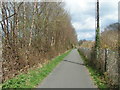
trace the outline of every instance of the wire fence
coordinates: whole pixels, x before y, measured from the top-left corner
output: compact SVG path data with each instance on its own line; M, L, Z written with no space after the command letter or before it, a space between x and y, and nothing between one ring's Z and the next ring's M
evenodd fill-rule
M84 54L84 55L87 59L89 63L94 65L96 68L97 69L101 72L105 74L107 76L109 84L117 86L119 83L118 78L119 80L119 75L118 71L119 67L118 69L119 63L118 62L119 56L118 51L112 51L108 49L101 49L99 52L99 57L96 61L95 56L95 54L93 50L89 48L79 48L79 51Z

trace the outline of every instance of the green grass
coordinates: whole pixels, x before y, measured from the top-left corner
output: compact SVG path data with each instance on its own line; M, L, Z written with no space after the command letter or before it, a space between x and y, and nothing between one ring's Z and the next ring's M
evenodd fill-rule
M3 83L2 87L3 89L6 88L34 88L39 84L40 84L45 77L54 69L59 62L63 60L64 57L68 55L71 50L67 52L59 56L58 56L46 64L41 68L38 68L34 70L30 70L27 74L23 74L19 75L16 77L12 79L8 80L4 83Z
M85 64L88 69L90 74L92 77L94 81L94 82L100 90L104 90L104 89L108 88L107 83L104 79L104 78L103 74L102 74L96 70L93 66L89 65L88 61L84 55L78 50L79 53Z

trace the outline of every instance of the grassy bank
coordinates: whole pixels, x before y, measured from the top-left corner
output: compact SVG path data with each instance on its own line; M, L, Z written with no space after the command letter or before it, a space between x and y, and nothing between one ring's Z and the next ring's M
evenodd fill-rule
M82 53L78 50L79 53L81 57L89 71L89 72L92 77L94 81L95 85L97 85L97 87L101 90L106 89L104 88L108 88L108 87L105 80L104 81L104 76L93 67L89 65L87 58L82 54L84 53Z
M3 90L5 88L34 88L39 84L40 84L45 77L54 69L59 62L63 60L64 57L68 55L71 50L70 51L66 51L68 52L61 54L63 55L58 56L46 64L41 68L38 68L34 70L30 70L27 74L23 74L19 75L16 77L5 82L5 84L4 82L2 86Z

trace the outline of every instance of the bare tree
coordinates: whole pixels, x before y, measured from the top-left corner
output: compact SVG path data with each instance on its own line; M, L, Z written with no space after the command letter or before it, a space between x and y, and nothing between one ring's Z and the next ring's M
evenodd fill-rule
M71 22L71 18L69 14L64 8L65 3L59 2L38 2L35 0L36 1L32 3L30 2L19 2L21 3L13 2L4 2L3 1L1 10L2 12L2 21L0 22L2 27L3 37L3 58L5 59L3 63L3 72L4 70L3 77L4 81L10 78L15 76L21 72L25 72L26 71L30 68L39 64L43 64L47 60L49 60L54 57L61 53L62 53L74 47L77 43L77 36L75 30L72 25Z

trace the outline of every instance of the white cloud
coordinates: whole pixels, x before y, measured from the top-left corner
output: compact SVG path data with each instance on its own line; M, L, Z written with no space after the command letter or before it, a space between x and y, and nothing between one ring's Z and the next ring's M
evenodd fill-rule
M95 34L96 33L84 32L80 32L82 33L78 33L78 37L80 39L78 40L83 39L92 40L90 39L94 40Z
M66 4L68 10L70 10L71 14L81 12L83 12L93 7L93 6L88 5L90 2L90 0L65 0Z
M101 18L106 19L118 20L118 11L117 10L112 12L113 14L106 15L102 17L100 18L103 19Z
M95 28L95 19L92 17L88 18L84 21L82 22L73 22L72 24L76 30L76 31L85 30L89 30L87 29L92 30L96 29Z
M78 35L78 39L89 39L95 36L94 34L95 28L95 1L97 0L64 0L66 3L66 9L70 11L72 18L72 24L76 30ZM103 30L106 26L107 25L112 24L110 23L114 23L118 21L118 1L120 0L99 0L100 2L100 22L101 30Z

